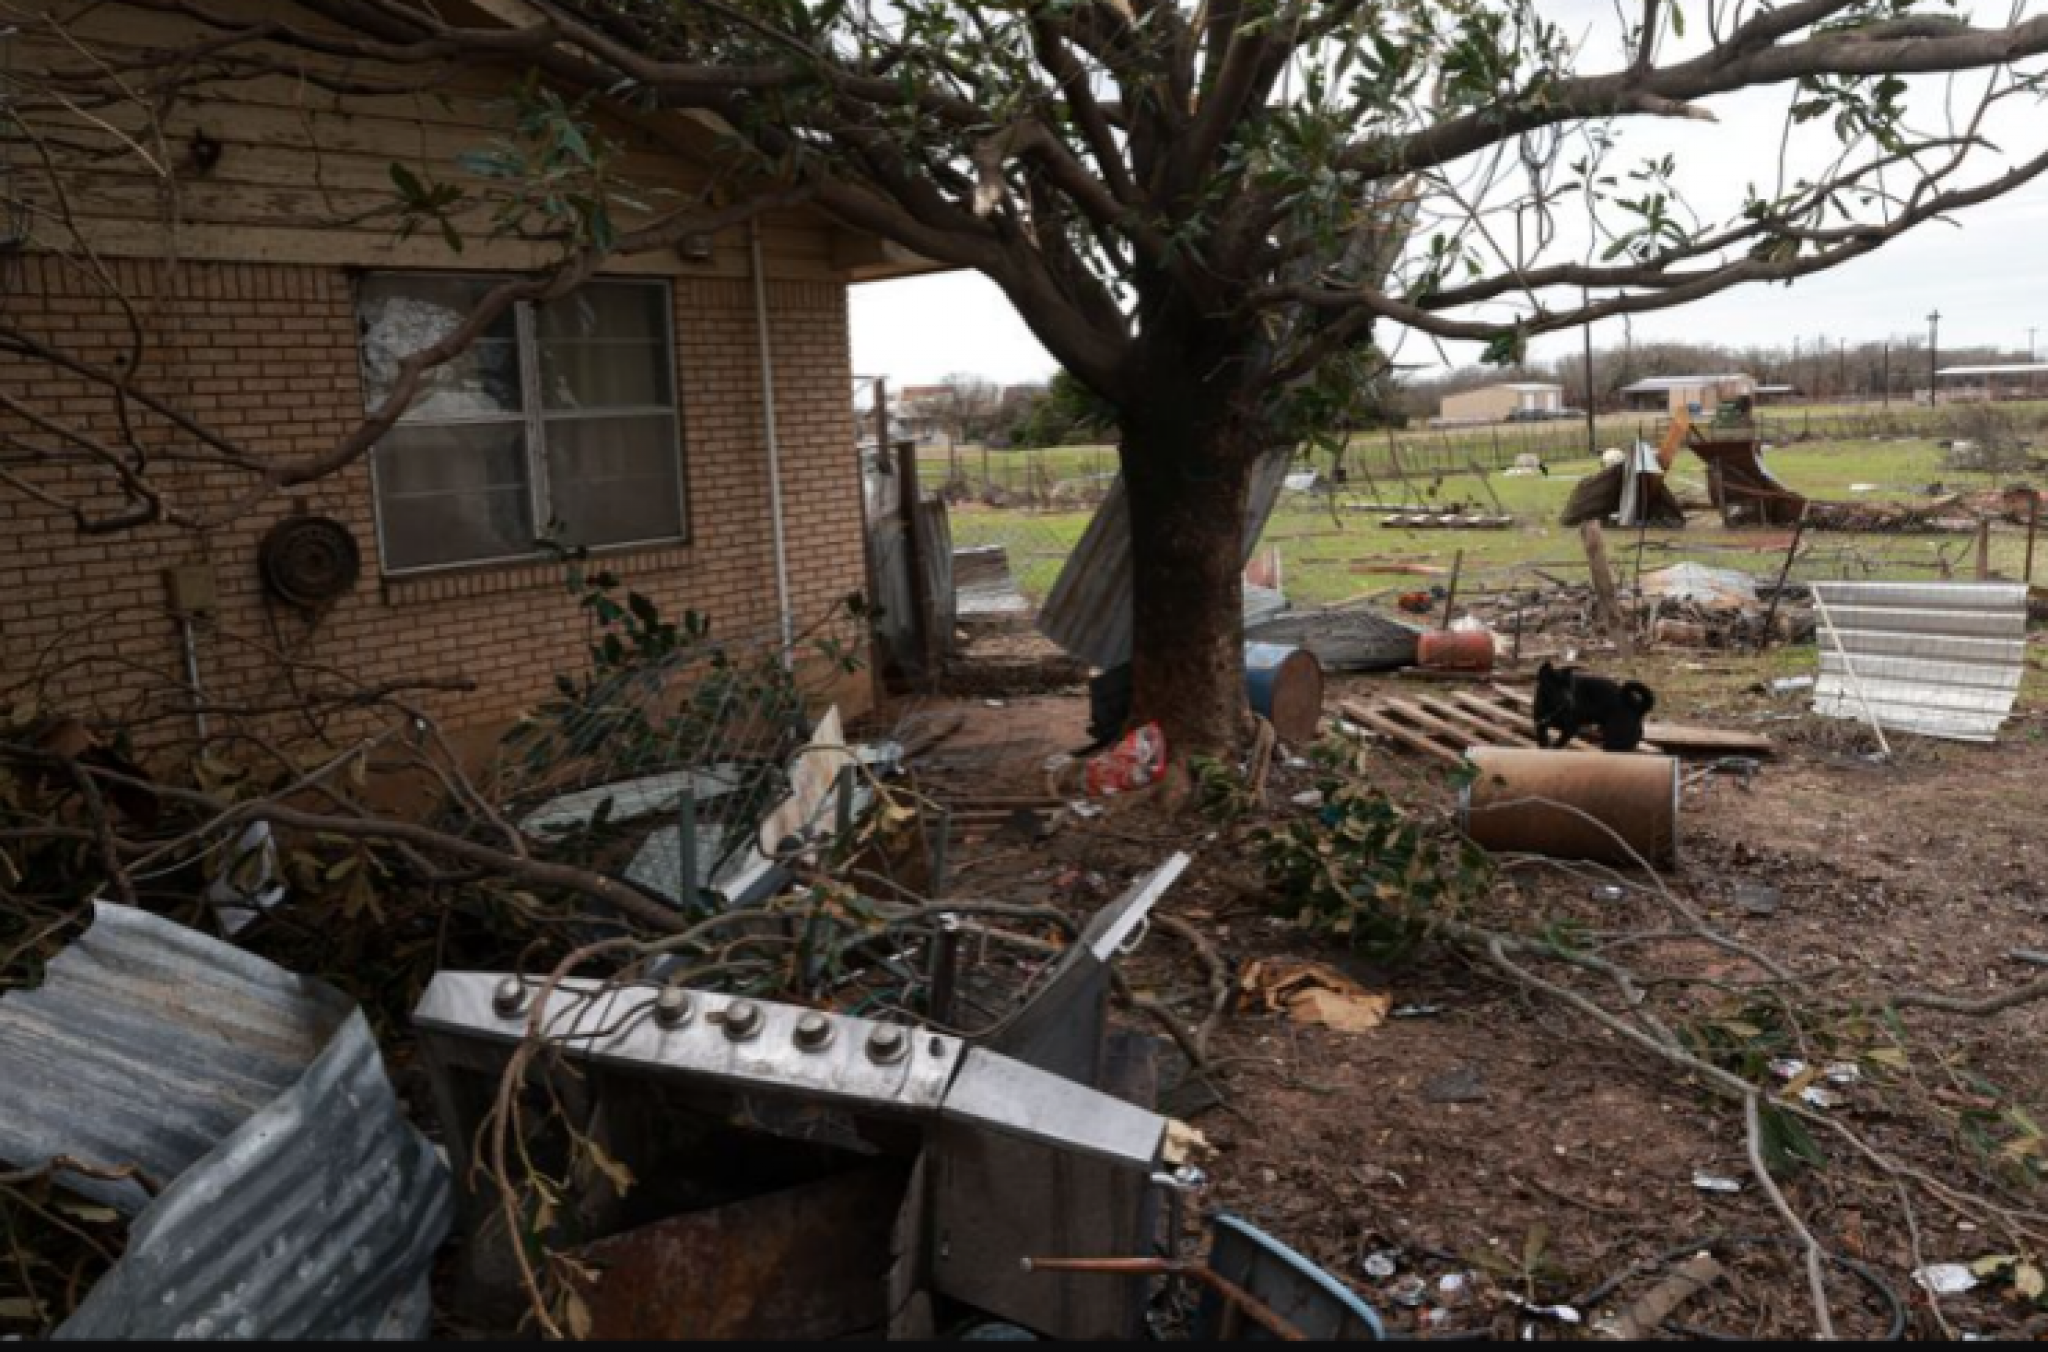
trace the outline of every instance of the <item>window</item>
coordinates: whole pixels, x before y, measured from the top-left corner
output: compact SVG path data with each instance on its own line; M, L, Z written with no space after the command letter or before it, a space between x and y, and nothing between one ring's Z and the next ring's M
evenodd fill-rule
M518 304L458 358L427 373L417 400L375 450L373 464L381 550L386 572L399 572L531 556L542 534L568 545L596 547L678 540L686 533L668 288L661 282L598 281L548 305ZM389 394L403 360L456 328L499 278L465 276L382 274L363 279L358 301L366 400L373 409Z

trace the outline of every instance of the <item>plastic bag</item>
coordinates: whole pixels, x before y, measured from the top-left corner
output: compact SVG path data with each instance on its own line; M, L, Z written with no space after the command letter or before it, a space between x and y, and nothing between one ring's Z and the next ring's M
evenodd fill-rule
M1148 723L1131 731L1109 750L1087 761L1083 783L1086 793L1092 796L1106 796L1149 786L1163 774L1166 762L1166 741L1162 730L1157 723Z

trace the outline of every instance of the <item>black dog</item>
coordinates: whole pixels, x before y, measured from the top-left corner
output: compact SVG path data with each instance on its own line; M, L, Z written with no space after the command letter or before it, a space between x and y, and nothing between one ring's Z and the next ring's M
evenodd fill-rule
M1581 729L1590 725L1601 731L1603 749L1610 752L1631 752L1643 739L1644 720L1655 704L1654 692L1639 682L1617 682L1603 677L1581 674L1574 668L1557 669L1546 661L1539 670L1534 701L1534 723L1538 746L1550 749L1549 733L1552 729L1562 733L1554 747L1566 747Z

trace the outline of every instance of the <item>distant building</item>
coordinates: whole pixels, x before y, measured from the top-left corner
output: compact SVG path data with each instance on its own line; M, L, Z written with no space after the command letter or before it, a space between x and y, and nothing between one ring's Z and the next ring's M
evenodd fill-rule
M1943 367L1936 372L1938 396L1942 402L1978 402L2009 399L2038 398L2048 395L2048 363L2006 363Z
M945 385L907 385L892 396L892 423L900 425L904 434L922 443L928 444L938 439L945 430L945 424L952 412L952 389Z
M1619 390L1626 408L1633 411L1662 411L1674 416L1682 412L1711 413L1719 404L1743 397L1753 397L1757 391L1756 380L1746 374L1728 373L1657 377L1638 381Z
M1755 387L1753 392L1758 403L1776 403L1795 402L1805 398L1804 392L1795 384L1762 384Z
M1562 412L1564 391L1561 385L1539 382L1509 382L1444 396L1437 422L1444 424L1503 422L1517 412L1535 414L1552 414Z

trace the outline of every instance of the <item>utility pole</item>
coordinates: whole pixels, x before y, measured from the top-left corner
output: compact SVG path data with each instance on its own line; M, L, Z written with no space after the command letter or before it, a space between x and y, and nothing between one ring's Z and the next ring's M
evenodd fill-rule
M1941 316L1937 307L1928 317L1930 328L1929 370L1930 376L1930 408L1938 406L1938 382L1937 378L1938 358L1938 326Z
M1882 390L1883 407L1888 411L1889 407L1890 379L1889 370L1890 344L1888 338L1884 344L1883 349L1881 386Z
M2035 335L2037 331L2035 327L2028 327L2028 361L2031 365L2035 360Z

